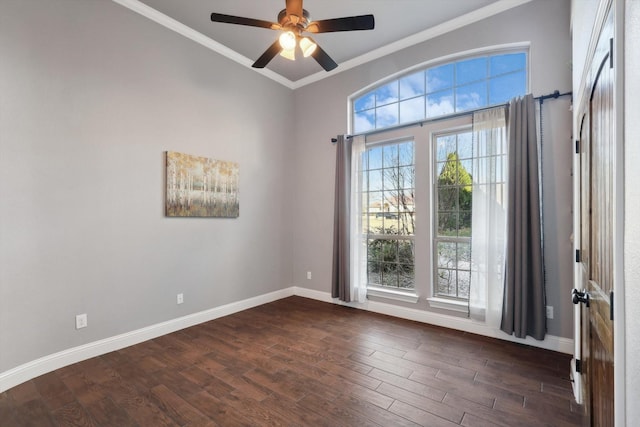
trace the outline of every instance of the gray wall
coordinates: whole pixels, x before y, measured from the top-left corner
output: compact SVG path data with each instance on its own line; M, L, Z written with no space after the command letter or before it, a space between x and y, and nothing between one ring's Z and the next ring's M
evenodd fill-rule
M294 251L293 280L296 285L329 293L331 278L332 221L335 150L329 139L336 134L347 132L347 97L372 83L420 63L466 50L509 43L530 42L531 77L530 82L531 91L536 95L545 94L557 89L563 92L571 90L571 44L569 32L570 1L534 1L450 33L395 53L295 91L295 106L298 118L295 158L296 172L294 210ZM571 164L572 160L571 119L568 100L545 102L544 152L543 156L545 193L544 204L548 304L554 306L555 318L547 323L550 335L565 337L573 337L572 307L568 297L573 282L572 248L570 237L572 230L571 204L572 198ZM428 309L423 297L415 308ZM306 271L313 271L313 280L306 280Z
M1 0L0 13L0 372L55 352L218 306L291 286L291 156L287 125L293 115L291 91L108 0ZM163 217L164 152L170 150L240 163L240 218L234 219L167 218ZM76 332L74 315L87 312L89 327ZM185 304L176 306L176 293L184 292Z
M569 69L568 1L537 1L292 92L114 3L104 0L2 0L0 7L0 273L0 373L51 353L294 285L326 292L330 291L334 150L328 139L347 130L347 97L365 86L418 63L468 49L512 42L531 41L532 91L536 94L571 88ZM550 334L571 337L571 311L566 296L571 286L570 222L570 119L565 105L551 103L545 142L545 167L549 303L555 306L556 318L549 323ZM168 150L240 162L240 217L236 219L187 219L163 217L164 153ZM74 316L88 312L89 328L74 330ZM174 301L178 292L184 293L186 303L178 306ZM294 139L287 132L293 117L296 124ZM306 280L306 271L313 271L313 280Z

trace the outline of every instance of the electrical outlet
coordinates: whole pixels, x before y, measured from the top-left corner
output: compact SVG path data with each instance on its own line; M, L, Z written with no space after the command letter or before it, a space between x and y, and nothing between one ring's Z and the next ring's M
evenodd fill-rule
M549 319L553 319L554 317L554 315L553 306L546 306L546 317Z
M177 294L177 304L182 304L184 302L184 298L182 293L178 293L180 294Z
M76 329L79 329L84 328L88 326L87 315L88 314L79 314L81 315L76 315Z
M310 280L312 279L312 275L311 271L308 271L307 274L307 279Z

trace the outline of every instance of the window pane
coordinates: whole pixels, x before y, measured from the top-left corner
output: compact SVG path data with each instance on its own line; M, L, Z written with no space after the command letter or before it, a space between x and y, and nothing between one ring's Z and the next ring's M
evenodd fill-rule
M376 147L371 149L367 150L369 154L368 159L369 157L369 169L378 169L382 168L382 147Z
M439 186L437 192L438 190L438 210L441 212L457 212L458 208L458 197L459 187L455 186ZM455 227L455 223L453 226Z
M382 284L384 286L398 288L398 275L397 270L393 264L387 264L383 267Z
M384 195L385 199L385 212L390 213L397 214L398 210L398 189L394 189L389 191L385 191ZM387 214L387 218L397 219L397 215L392 216Z
M466 132L457 134L457 152L460 159L471 159L473 156L473 138L471 132ZM471 173L471 168L469 167L466 169Z
M458 214L454 212L438 212L438 236L447 237L452 236L456 236L457 232Z
M413 202L414 186L414 142L410 140L404 142L389 144L367 149L369 153L369 168L377 165L378 169L368 171L368 186L377 190L369 193L366 219L369 224L367 248L369 283L396 288L413 289L415 280L414 269L413 241L406 238L414 234L414 206ZM375 234L385 236L379 239Z
M398 147L396 143L392 145L388 145L383 147L383 168L389 168L398 166Z
M356 112L354 115L354 125L353 125L355 133L360 133L375 129L375 114L374 110L367 110L360 112Z
M414 186L414 166L406 166L398 168L398 189L412 189ZM411 200L404 200L405 203L413 201Z
M455 270L438 269L437 287L436 291L438 295L445 296L449 296L456 297L457 275Z
M437 186L447 186L456 185L459 183L458 176L458 163L459 163L456 151L448 155L447 159L437 178Z
M379 263L375 262L369 262L368 265L368 275L367 279L368 283L381 285L381 267Z
M399 212L399 235L406 236L413 236L415 233L415 227L414 212L412 208L411 210L407 210Z
M367 235L370 231L370 218L372 214L368 213L367 211L363 211L361 219L361 232Z
M459 219L459 223L458 236L461 237L471 237L472 215L471 211L460 211L458 215Z
M382 259L381 255L382 251L382 244L384 241L380 239L370 239L368 242L368 251L367 258L369 263L375 263L375 265L380 265L378 264Z
M412 265L401 265L399 273L399 287L403 289L415 289L415 273Z
M435 117L447 114L450 114L454 112L453 94L453 90L447 90L435 93L434 93L427 96L427 117Z
M386 234L396 236L400 234L398 216L398 212L386 212L384 216L384 229L383 233Z
M393 263L393 264L397 263L397 254L398 242L395 240L379 240L382 242L381 249L380 260L387 263ZM390 265L385 265L385 269L392 268Z
M472 168L472 164L473 162L471 158L466 160L459 160L458 165L458 176L459 184L467 191L471 191L472 182L473 182L471 174Z
M369 191L373 192L374 191L381 191L383 188L383 179L382 170L378 169L376 170L372 170L368 172L369 180L368 178L369 187Z
M399 181L398 172L398 168L390 168L384 169L383 176L383 189L388 191L389 190L393 191L397 189Z
M400 99L402 100L415 97L420 95L424 95L425 91L425 74L424 70L419 72L400 79L399 83Z
M471 275L470 271L462 271L458 270L457 273L457 297L467 299L469 298L469 291L470 287Z
M479 58L462 61L456 63L456 85L460 85L485 79L487 76L487 57Z
M488 105L500 105L517 96L525 94L527 86L527 52L517 52L469 59L442 65L413 73L385 84L361 96L353 101L353 128L355 133L364 133L374 129L380 129L421 120L484 107Z
M456 269L461 270L466 270L470 271L471 259L471 243L457 243L457 256L458 256Z
M456 243L452 242L437 242L437 249L438 259L437 264L439 268L455 268L457 263L456 258L457 257L456 250Z
M382 192L370 192L369 195L369 212L374 213L378 213L382 211Z
M414 155L414 146L413 142L406 142L398 145L399 153L399 166L409 165L413 165L414 161L413 157Z
M481 82L467 85L456 88L456 110L457 112L470 110L479 108L487 105L487 84L485 80Z
M526 93L526 75L524 70L520 72L513 73L494 78L489 80L489 105L505 104L513 98Z
M400 123L408 123L417 121L425 119L425 97L419 97L400 102Z
M375 92L375 99L376 107L378 107L392 103L396 103L398 100L398 81L396 80L378 88Z
M454 79L454 64L447 64L437 67L426 70L426 77L427 93L438 91L444 89L452 88Z
M526 53L514 53L512 54L508 54L492 56L490 59L490 77L493 77L502 74L508 73L514 71L526 69Z
M361 97L356 99L354 103L354 111L358 112L361 111L374 108L375 106L375 97L374 93L368 93Z
M415 284L414 261L414 246L413 242L407 241L400 242L399 251L398 278L399 282L399 287L404 288L414 288Z
M437 150L436 161L441 162L447 160L448 156L452 153L456 152L457 148L457 142L456 135L447 135L443 136L440 136L436 138L437 144ZM439 169L438 172L439 174L441 169Z
M376 128L382 128L391 126L395 125L399 123L398 110L398 104L392 104L382 107L376 108Z

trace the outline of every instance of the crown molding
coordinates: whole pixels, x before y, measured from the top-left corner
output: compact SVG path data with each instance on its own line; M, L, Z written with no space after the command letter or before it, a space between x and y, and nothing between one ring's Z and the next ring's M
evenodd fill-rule
M268 69L256 69L251 67L254 61L244 56L186 25L155 9L150 7L138 0L112 0L113 2L125 7L189 39L211 50L261 74L290 89L294 89L292 81Z
M183 36L260 74L290 89L294 90L316 82L380 58L411 46L421 43L439 36L530 2L534 0L500 0L483 7L440 24L347 61L341 63L339 67L330 72L321 71L296 81L290 80L268 69L256 69L251 67L252 60L215 41L207 36L152 8L138 0L111 0Z
M302 79L292 82L293 90L321 80L332 75L340 73L404 49L429 40L439 36L522 5L530 2L534 0L500 0L489 5L450 20L405 38L369 52L365 54L339 64L339 67L330 72L319 72Z

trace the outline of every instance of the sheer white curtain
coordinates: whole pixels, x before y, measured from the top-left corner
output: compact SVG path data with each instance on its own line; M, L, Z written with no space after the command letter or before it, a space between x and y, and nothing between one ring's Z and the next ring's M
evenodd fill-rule
M473 118L473 166L472 170L473 186L472 197L471 280L469 300L469 313L472 318L482 320L491 327L499 328L502 314L503 282L506 240L507 162L507 152L505 107L499 107L474 113Z
M350 259L351 265L350 272L351 276L350 279L351 301L362 303L366 301L367 289L367 258L366 235L363 234L362 218L363 206L366 202L363 198L362 189L362 161L365 150L365 144L366 138L363 136L354 136L352 142L352 161L351 168L352 172L351 187L351 204L352 208L350 229L351 233Z

